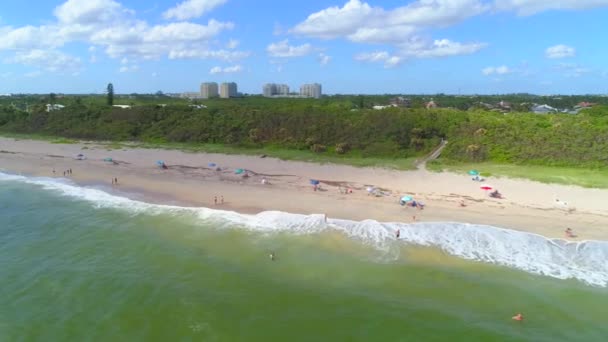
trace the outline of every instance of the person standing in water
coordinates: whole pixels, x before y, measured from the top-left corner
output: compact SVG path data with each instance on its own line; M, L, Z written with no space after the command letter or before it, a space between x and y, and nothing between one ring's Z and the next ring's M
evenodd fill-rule
M271 261L275 261L275 252L273 252L275 251L271 252L269 256L271 260Z

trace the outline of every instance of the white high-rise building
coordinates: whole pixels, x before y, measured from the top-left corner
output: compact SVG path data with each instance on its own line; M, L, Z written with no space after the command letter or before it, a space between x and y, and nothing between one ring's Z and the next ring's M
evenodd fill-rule
M201 84L200 93L201 93L201 97L205 99L216 97L218 96L218 84L215 82L207 82Z
M267 83L269 84L264 84L263 89L263 96L266 97L270 97L276 94L277 92L276 88L276 84L272 83Z
M277 96L288 96L289 94L289 86L286 84L281 84L269 83L263 85L263 96L268 97Z
M321 84L315 83L311 84L305 84L301 86L300 91L300 95L302 96L316 98L321 98L322 93L322 89Z
M226 82L221 84L220 89L220 97L222 98L226 98L237 97L237 84L234 82Z
M285 84L279 84L275 86L277 87L276 92L278 95L289 95L289 86Z

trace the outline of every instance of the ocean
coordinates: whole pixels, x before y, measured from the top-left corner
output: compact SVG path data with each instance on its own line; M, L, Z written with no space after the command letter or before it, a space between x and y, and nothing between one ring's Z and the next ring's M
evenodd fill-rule
M28 177L0 173L0 341L429 341L605 341L608 337L608 242L592 241L573 243L512 230L459 223L380 223L372 220L359 222L276 212L247 215L211 209L146 203L136 194L121 193L99 186L80 187L65 179ZM511 317L521 311L524 322L513 321Z

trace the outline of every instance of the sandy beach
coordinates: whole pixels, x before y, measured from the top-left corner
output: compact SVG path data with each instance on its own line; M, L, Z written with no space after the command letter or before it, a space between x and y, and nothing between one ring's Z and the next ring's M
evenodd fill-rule
M435 173L424 170L399 171L376 168L359 168L341 165L285 161L268 157L194 153L169 150L130 148L111 150L107 145L91 142L72 144L57 144L41 141L0 138L0 171L34 176L63 177L66 170L72 169L72 174L64 175L80 185L104 186L111 191L152 202L206 207L249 213L272 210L306 214L325 214L329 217L356 220L371 219L386 222L405 222L438 221L483 224L537 233L549 237L564 237L564 230L569 226L578 237L573 240L608 240L608 190L538 183L526 180L489 177L485 182L492 185L504 195L504 199L492 199L467 174ZM424 210L400 206L397 201L406 194L425 204ZM367 187L377 187L384 194L378 197L369 195ZM309 179L319 179L321 189L315 192ZM164 161L169 169L158 168L156 161ZM77 154L85 154L86 160L75 160ZM242 175L234 173L239 168L246 170ZM111 184L114 178L118 179L118 185ZM351 189L352 193L344 193L344 189ZM459 206L463 200L467 207Z

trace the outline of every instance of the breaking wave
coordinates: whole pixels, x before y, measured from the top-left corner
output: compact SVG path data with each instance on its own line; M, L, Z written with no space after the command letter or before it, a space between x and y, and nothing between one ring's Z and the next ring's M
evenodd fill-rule
M591 241L571 242L560 239L550 239L537 234L482 225L448 222L435 222L410 224L395 222L380 222L373 220L356 221L327 218L320 214L304 215L273 211L268 211L253 215L241 214L234 212L211 209L152 204L108 193L99 189L78 186L64 179L11 175L0 172L0 181L15 181L34 185L73 198L86 201L98 208L113 208L127 211L134 215L187 214L221 227L241 227L249 230L263 232L288 232L298 234L313 234L328 230L338 231L352 239L383 249L397 241L395 231L400 230L400 243L437 247L450 254L461 258L506 266L541 275L562 279L576 279L591 285L608 287L608 241Z

